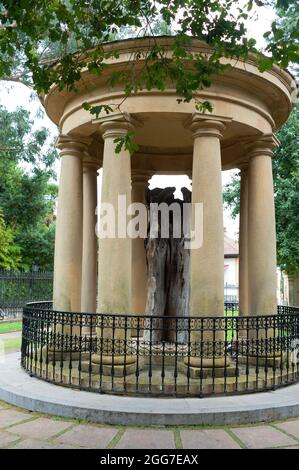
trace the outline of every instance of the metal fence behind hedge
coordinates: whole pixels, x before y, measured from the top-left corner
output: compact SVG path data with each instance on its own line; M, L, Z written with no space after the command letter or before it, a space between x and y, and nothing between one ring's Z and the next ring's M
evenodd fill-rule
M0 321L8 319L19 318L22 316L22 309L27 302L53 299L52 298L53 288L53 273L40 271L36 272L28 272L6 271L0 270Z

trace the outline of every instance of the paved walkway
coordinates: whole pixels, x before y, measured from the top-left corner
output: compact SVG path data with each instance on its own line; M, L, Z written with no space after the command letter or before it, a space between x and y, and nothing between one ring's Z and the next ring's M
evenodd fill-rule
M234 449L247 448L251 449L280 448L299 449L299 418L285 421L247 426L207 427L194 426L190 427L166 427L144 428L101 425L49 416L31 412L11 406L0 401L0 448L25 449L69 449L73 448L96 449L114 448L119 449L221 449Z
M15 331L17 332L0 333L0 339L4 340L11 339L17 339L15 338L21 339L21 332L19 331Z
M20 331L16 332L0 333L0 362L3 358L3 355L15 353L19 351L20 350L21 340L21 332Z

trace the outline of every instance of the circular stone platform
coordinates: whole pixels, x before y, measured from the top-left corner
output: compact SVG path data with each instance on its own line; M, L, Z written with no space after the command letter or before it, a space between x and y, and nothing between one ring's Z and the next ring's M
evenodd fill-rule
M4 357L0 363L0 399L14 405L34 411L66 417L77 418L100 423L127 425L210 425L243 424L264 421L272 421L299 416L299 384L293 385L270 392L225 397L197 398L146 398L111 396L75 390L51 384L28 376L22 369L20 365L20 353L14 353Z

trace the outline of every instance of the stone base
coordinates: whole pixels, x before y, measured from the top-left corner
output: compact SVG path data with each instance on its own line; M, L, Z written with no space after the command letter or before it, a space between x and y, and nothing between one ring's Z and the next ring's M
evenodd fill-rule
M178 363L178 369L181 373L188 374L189 372L189 377L193 379L203 378L209 378L213 377L217 378L232 377L238 377L238 372L235 365L227 365L227 368L222 367L208 368L210 367L201 368L189 366L185 363Z
M219 368L227 368L229 365L230 361L228 357L225 358L224 356L216 357L202 357L192 356L188 357L184 356L184 362L187 366L201 369L204 368L214 369Z
M137 357L134 355L117 355L97 354L92 354L92 363L100 365L100 364L107 365L122 365L126 364L127 365L135 363L137 361Z
M102 374L105 376L112 376L112 372L115 377L122 377L130 375L135 374L136 370L136 363L126 364L127 365L122 364L114 365L102 364ZM90 369L90 365L89 361L84 361L81 365L82 372L94 374L94 375L99 374L100 368L100 364L91 363L91 371Z
M56 348L55 352L53 349L44 347L42 350L42 355L44 363L48 357L48 362L52 362L55 360L56 362L68 360L77 361L81 358L82 361L88 359L89 357L89 353L80 352L76 351L68 351L62 350L64 351L58 350ZM37 355L38 359L40 356L40 350L38 350Z
M239 356L238 359L239 364L243 364L244 365L248 364L250 366L255 366L255 367L259 366L263 367L266 366L278 368L281 366L284 366L287 360L287 354L285 354L279 355L279 354L274 357L275 356L251 356L247 357L243 356Z
M98 374L101 366L103 376L111 376L112 374L117 377L123 377L135 373L136 369L137 357L133 355L129 355L125 356L121 355L117 356L94 354L92 356L92 367L93 373ZM87 362L87 371L89 371L89 366ZM139 369L140 367L140 361L139 359Z
M31 361L25 366L29 374L59 384L96 392L131 395L154 396L201 397L214 395L255 392L279 387L294 382L299 379L297 372L288 369L285 363L283 369L277 368L260 368L257 376L255 367L251 366L246 375L246 367L240 363L236 374L236 365L233 361L226 369L226 376L224 368L216 368L213 373L210 367L203 369L191 367L187 376L187 366L181 362L177 369L172 366L161 367L157 366L150 370L143 360L124 367L124 363L115 367L112 375L112 365L104 365L100 372L99 364L92 364L90 369L88 358L83 363L65 361L62 368L58 360L55 366L52 362L48 364Z

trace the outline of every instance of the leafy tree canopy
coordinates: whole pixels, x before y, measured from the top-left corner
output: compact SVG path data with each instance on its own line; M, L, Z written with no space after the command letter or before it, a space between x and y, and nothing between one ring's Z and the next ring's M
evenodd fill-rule
M153 36L172 32L175 37L173 47L173 59L167 58L164 49L154 42L147 52L146 66L138 78L122 74L113 77L113 82L121 81L128 95L140 88L154 88L163 89L170 78L175 84L178 95L185 101L191 101L196 91L210 86L212 75L223 72L225 66L219 61L222 56L246 59L250 51L257 54L260 71L269 68L275 63L282 67L287 67L290 62L298 63L299 55L298 41L299 37L298 17L285 28L281 23L280 18L284 18L290 9L298 12L298 0L244 0L240 2L229 0L119 0L21 0L17 2L8 0L0 2L0 78L11 80L18 80L33 86L37 92L47 92L52 84L57 84L61 88L76 89L76 83L80 78L82 69L86 67L94 74L102 74L108 56L117 52L105 53L103 44L118 36ZM247 35L246 22L255 15L259 15L262 6L271 6L279 10L280 17L272 23L271 29L265 33L268 43L265 56L256 51L256 41ZM188 57L188 46L191 36L204 41L213 48L209 56L198 54L194 59L194 68L187 70L182 64ZM210 104L197 102L197 108L203 111L210 108ZM134 58L138 58L138 50Z
M13 270L18 268L20 263L20 247L14 243L14 237L13 232L11 228L6 226L4 219L2 210L0 210L0 241L1 239L0 248L0 268L9 270Z

